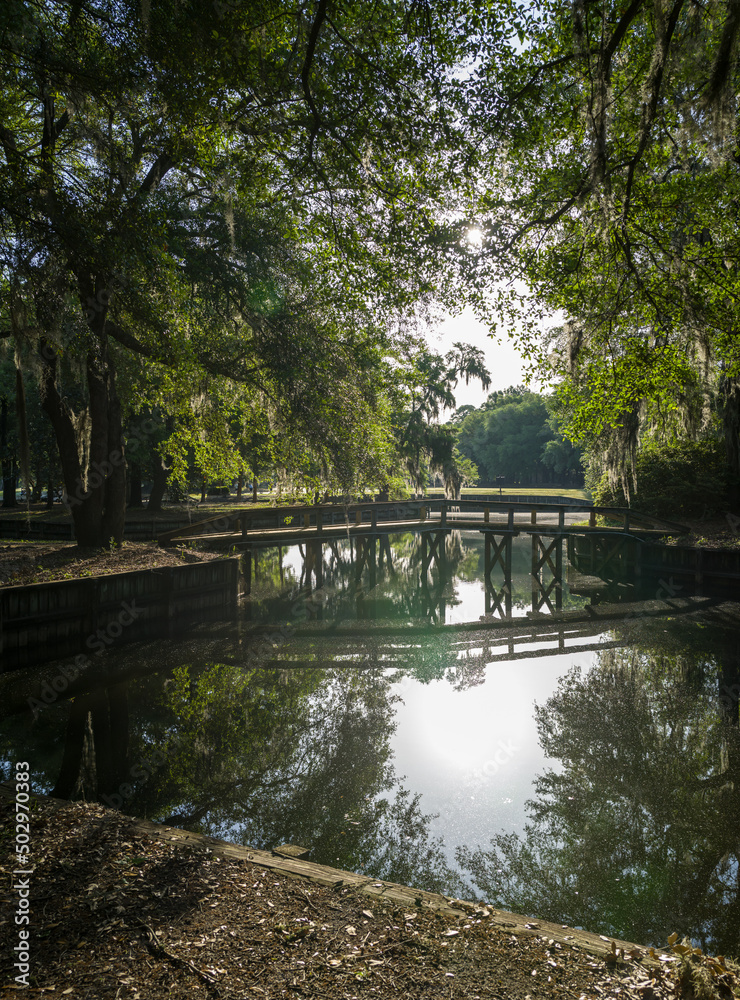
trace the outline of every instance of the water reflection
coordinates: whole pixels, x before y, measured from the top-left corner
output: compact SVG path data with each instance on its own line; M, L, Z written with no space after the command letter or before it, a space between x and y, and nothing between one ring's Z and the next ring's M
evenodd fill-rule
M534 709L541 746L555 764L534 779L535 796L528 804L529 819L522 833L496 833L488 848L460 848L458 859L485 898L503 900L515 910L645 942L662 942L673 930L689 934L704 946L733 954L740 952L740 882L737 875L740 846L740 729L738 725L739 663L737 636L724 636L710 654L685 648L680 654L654 649L610 649L599 653L591 671L571 670L560 680L556 693Z
M139 815L263 848L290 841L311 849L313 860L432 890L487 899L495 905L647 943L661 944L674 929L717 951L740 954L739 804L740 777L738 608L659 595L662 618L645 605L623 604L607 622L594 616L599 601L622 601L637 588L610 573L601 590L594 576L577 575L548 543L536 550L530 538L503 540L494 559L482 536L448 532L434 550L412 534L369 541L254 552L250 561L254 602L235 621L202 625L182 640L126 646L97 661L81 680L47 704L43 699L58 666L0 678L5 777L16 759L33 761L35 788L61 796L94 799ZM525 616L535 594L572 615Z
M296 591L320 590L326 599L310 612L318 620L420 619L436 624L468 620L490 615L507 618L531 608L540 611L584 606L590 596L576 595L568 585L564 538L537 535L516 537L511 535L450 530L347 538L274 549L254 549L245 555L251 584L252 614L255 621L281 621L290 615L289 602Z
M390 742L395 728L393 678L380 671L244 669L241 665L208 662L183 664L170 671L82 692L66 703L39 715L33 724L37 750L33 755L37 787L58 796L99 801L139 816L266 849L286 841L310 847L313 860L403 883L424 884L434 890L457 894L464 885L429 832L430 817L421 811L420 796L403 787L394 770ZM29 741L18 716L6 724L5 754L12 760Z

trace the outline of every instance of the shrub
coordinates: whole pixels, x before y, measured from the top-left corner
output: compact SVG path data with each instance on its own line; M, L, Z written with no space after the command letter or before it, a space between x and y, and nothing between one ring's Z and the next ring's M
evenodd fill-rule
M660 517L693 516L709 516L728 509L728 471L723 447L718 441L699 441L668 445L648 444L641 449L636 459L637 491L630 482L630 507L634 510ZM605 472L592 490L594 504L601 506L627 506L620 478L616 488L611 485Z

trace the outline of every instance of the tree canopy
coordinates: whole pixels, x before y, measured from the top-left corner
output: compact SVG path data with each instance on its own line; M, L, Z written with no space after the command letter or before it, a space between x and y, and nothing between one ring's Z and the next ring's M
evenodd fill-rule
M495 278L523 279L532 294L524 306L523 341L534 351L537 323L549 318L555 337L539 348L539 363L557 378L569 433L614 470L629 472L638 438L644 434L693 436L708 432L713 409L722 417L730 465L739 470L738 405L738 251L737 36L740 22L732 2L704 6L685 0L596 4L579 0L574 5L548 1L521 12L521 34L506 56L498 49L476 67L477 108L487 138L480 148L487 176L479 201L490 285ZM522 311L521 297L512 285L500 288L500 300Z
M469 250L461 213L436 211L443 191L454 209L463 173L459 87L452 69L470 58L471 15L463 3L444 8L392 2L366 6L274 0L250 5L172 0L150 7L135 0L78 2L9 0L0 13L2 96L0 194L6 213L0 243L3 294L2 337L17 342L24 369L35 373L58 443L79 540L97 544L122 534L123 424L127 413L143 401L177 414L196 438L213 440L239 404L263 409L280 433L302 434L326 467L348 452L382 457L395 338L439 286L453 282ZM88 436L89 461L79 440L83 422Z
M422 452L442 469L451 490L464 475L449 434L418 415L436 400L418 393L418 376L442 386L447 363L407 349L434 300L453 308L474 300L488 315L492 296L523 350L558 387L560 428L628 483L639 438L666 440L724 434L729 465L740 481L740 352L736 346L738 249L737 38L740 22L729 0L705 7L683 0L670 3L493 5L382 0L371 6L320 0L263 0L256 4L200 0L166 0L153 6L131 0L7 0L0 12L0 198L5 212L0 237L0 340L10 345L28 384L35 382L58 443L64 480L80 541L97 544L122 535L126 423L152 408L172 418L171 441L157 445L176 470L186 454L211 479L249 470L258 431L310 481L341 492L389 482L402 466L419 482ZM538 339L543 320L554 326L547 344Z

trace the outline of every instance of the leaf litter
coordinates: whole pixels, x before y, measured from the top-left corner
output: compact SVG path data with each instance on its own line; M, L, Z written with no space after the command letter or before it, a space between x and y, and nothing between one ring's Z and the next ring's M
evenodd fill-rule
M75 802L60 806L40 799L32 812L31 986L23 991L28 998L73 994L81 1000L118 1000L261 997L330 1000L396 1000L397 996L451 1000L671 1000L734 1000L740 996L736 967L721 957L709 958L675 934L663 953L623 954L614 944L606 961L538 933L534 920L527 934L516 935L491 923L492 908L473 904L460 917L421 906L412 914L397 904L375 897L369 910L366 897L351 886L333 887L297 879L252 863L153 838L137 830L131 818L94 804ZM4 901L11 903L13 813L10 801L0 801L2 829L0 862L5 876ZM9 985L13 982L13 946L18 940L10 905L0 919L0 966Z

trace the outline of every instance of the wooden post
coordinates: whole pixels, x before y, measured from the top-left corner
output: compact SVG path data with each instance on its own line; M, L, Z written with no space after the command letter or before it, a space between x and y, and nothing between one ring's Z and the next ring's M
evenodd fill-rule
M626 511L624 515L624 530L628 532L630 525L630 512Z
M565 526L564 520L565 514L565 510L561 507L558 513L558 527L560 531L563 531Z
M490 521L490 509L489 507L485 507L484 512L484 523L489 523Z
M369 550L368 554L369 560L370 591L374 590L377 585L377 538L374 534L368 541L368 546Z
M243 539L247 537L248 531L248 517L245 511L240 516L241 535Z
M323 531L323 512L319 509L317 509L316 514L316 522L317 534L321 535Z
M425 506L420 507L420 513L419 517L422 522L426 520L426 515L427 511Z
M359 526L362 522L362 510L357 510L355 516L355 524Z
M596 512L592 509L589 514L589 528L596 528Z
M506 590L505 601L505 616L509 619L512 615L512 592L513 588L512 579L512 560L513 540L511 536L506 539L504 574L505 580L504 586Z
M536 525L537 521L537 512L534 508L531 512L531 523L532 525Z
M509 531L513 531L514 523L514 509L510 507L508 512L507 527Z
M445 499L442 502L440 520L442 527L445 527L447 523L447 504Z
M308 513L304 513L304 527L307 528L310 526L310 514Z

